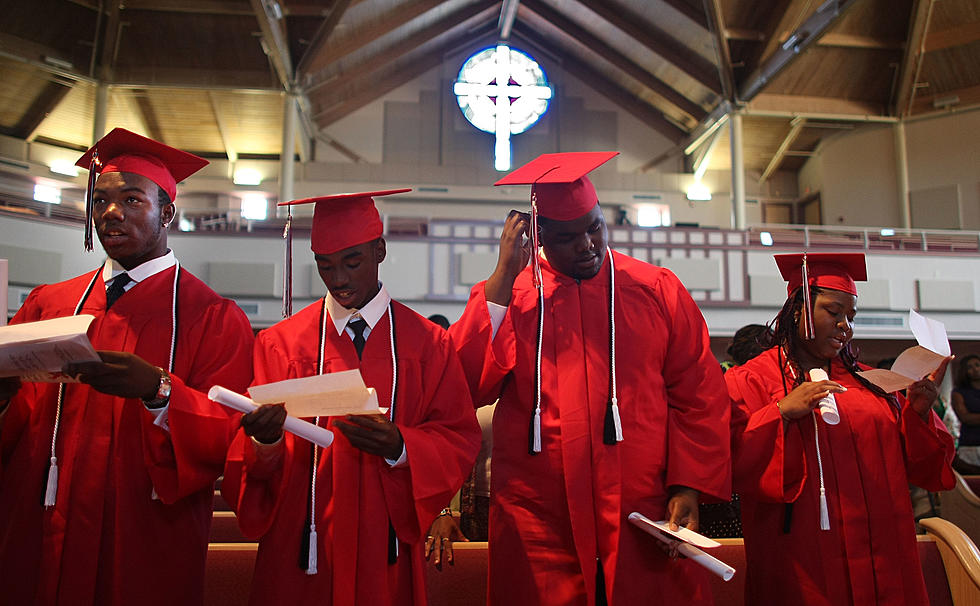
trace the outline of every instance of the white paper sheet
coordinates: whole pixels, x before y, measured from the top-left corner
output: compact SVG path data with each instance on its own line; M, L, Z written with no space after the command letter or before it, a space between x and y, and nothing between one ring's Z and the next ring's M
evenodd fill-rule
M382 414L386 410L379 409L377 395L374 389L366 387L358 369L287 380L256 386L249 388L249 394L256 403L263 404L284 402L289 414L296 417L339 416L350 414Z
M295 417L287 416L285 420L283 428L297 436L325 448L331 446L333 439L333 433L326 429ZM209 399L225 406L246 414L252 411L257 407L256 403L246 397L220 386L215 385L208 392Z
M78 382L73 378L60 372L66 362L100 361L86 334L95 316L84 314L35 322L0 327L0 377L19 376L25 381L44 382Z
M900 354L890 370L876 369L859 372L860 375L889 393L904 389L935 371L951 351L944 325L940 322L930 319L910 310L909 317L909 326L918 343Z
M732 578L737 570L722 561L704 552L681 535L693 538L704 547L718 547L719 543L690 530L674 531L667 529L665 522L655 522L637 512L631 512L627 519L634 525L643 530L658 540L668 545L677 545L678 552L712 572L727 582Z

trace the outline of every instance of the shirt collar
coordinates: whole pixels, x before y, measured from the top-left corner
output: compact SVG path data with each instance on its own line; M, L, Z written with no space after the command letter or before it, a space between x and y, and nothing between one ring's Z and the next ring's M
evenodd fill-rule
M385 313L391 300L390 296L383 284L379 282L380 289L376 296L360 309L348 309L339 304L328 291L325 299L328 311L337 331L338 335L342 334L348 322L352 317L357 316L365 320L368 325L372 330Z
M168 250L165 255L150 260L130 270L126 270L115 260L111 258L107 258L102 272L104 283L108 284L111 280L120 274L126 272L134 282L138 283L154 275L172 267L176 264L176 259L172 250Z

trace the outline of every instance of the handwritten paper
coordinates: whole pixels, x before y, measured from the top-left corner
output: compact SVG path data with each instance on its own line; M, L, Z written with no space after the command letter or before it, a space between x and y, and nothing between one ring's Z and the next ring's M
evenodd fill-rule
M41 382L78 382L73 378L62 373L61 369L68 362L100 361L86 334L95 316L85 314L0 327L0 377L17 376L26 381Z
M253 401L259 404L284 403L289 414L296 417L337 416L352 414L383 414L388 409L379 409L375 389L366 387L358 369L287 380L251 387L248 392Z
M945 327L941 322L924 317L910 309L909 324L910 328L917 341L918 345L911 347L900 354L890 370L875 369L859 372L860 375L889 393L901 390L926 377L936 370L951 351Z

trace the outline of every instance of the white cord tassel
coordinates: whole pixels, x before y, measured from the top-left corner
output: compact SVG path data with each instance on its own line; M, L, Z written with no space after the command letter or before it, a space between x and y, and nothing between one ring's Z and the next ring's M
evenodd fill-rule
M616 441L619 442L623 441L623 435L617 397L612 397L612 413L613 417Z
M829 522L829 518L827 502L825 490L821 487L820 498L820 526L821 530L829 530L830 527Z
M51 457L48 473L44 501L44 507L51 507L55 506L58 484L58 479L59 473L56 457Z
M317 533L315 528L315 524L311 524L310 528L309 541L308 562L308 566L305 572L308 575L313 575L317 574Z
M533 443L532 448L533 452L541 452L542 448L541 439L541 407L536 407L533 419Z
M812 415L814 424L816 451L818 464L820 497L819 499L820 521L820 530L830 530L829 516L822 463L822 459L819 441L819 429L817 421L817 414L815 411Z

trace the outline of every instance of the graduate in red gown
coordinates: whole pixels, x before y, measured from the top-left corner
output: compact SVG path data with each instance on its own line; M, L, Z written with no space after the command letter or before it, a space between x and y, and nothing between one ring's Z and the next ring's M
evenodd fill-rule
M316 202L311 244L319 272L328 290L327 296L260 334L254 352L255 384L260 384L358 368L367 386L376 388L380 405L390 408L387 415L316 418L317 423L334 431L336 437L330 448L319 448L281 429L286 412L281 405L265 405L245 417L228 457L222 491L237 513L243 533L260 541L250 604L408 604L425 605L424 534L470 470L480 443L480 432L460 365L447 332L392 299L378 280L378 267L386 253L381 221L371 196L399 192L391 191L336 196L296 202Z
M536 236L529 216L512 210L503 230L497 268L488 281L476 285L461 319L450 328L478 407L499 400L494 417L491 485L489 603L566 605L672 603L710 603L706 572L687 560L671 559L653 538L626 522L632 511L694 529L697 525L699 493L726 500L730 494L729 405L719 365L710 351L705 321L685 288L671 272L612 251L595 190L585 173L612 157L613 153L547 154L504 178L501 183L536 183L532 189L545 259L539 259L541 291L536 288L535 263L527 267Z
M70 363L64 371L80 379L80 384L35 383L0 380L0 590L5 604L138 605L201 604L214 481L220 474L234 428L234 420L202 393L217 383L242 391L250 380L251 327L235 303L222 298L180 266L167 246L167 226L173 218L176 183L205 165L207 161L117 128L97 143L79 162L88 168L95 149L101 158L101 173L94 182L93 203L95 230L109 258L100 269L61 283L36 287L13 319L14 324L86 313L95 316L87 335L104 362Z
M911 385L906 396L886 393L855 373L868 367L858 364L851 340L857 301L855 281L867 279L863 254L810 253L805 255L777 255L777 262L788 285L789 298L774 322L773 348L725 375L733 401L732 426L735 488L742 498L742 519L747 560L746 604L867 605L925 605L929 604L919 562L908 485L912 483L932 491L952 489L953 440L932 408L948 360L930 376ZM834 394L839 416L838 423L814 410L827 394ZM812 380L810 369L824 369L829 380Z

